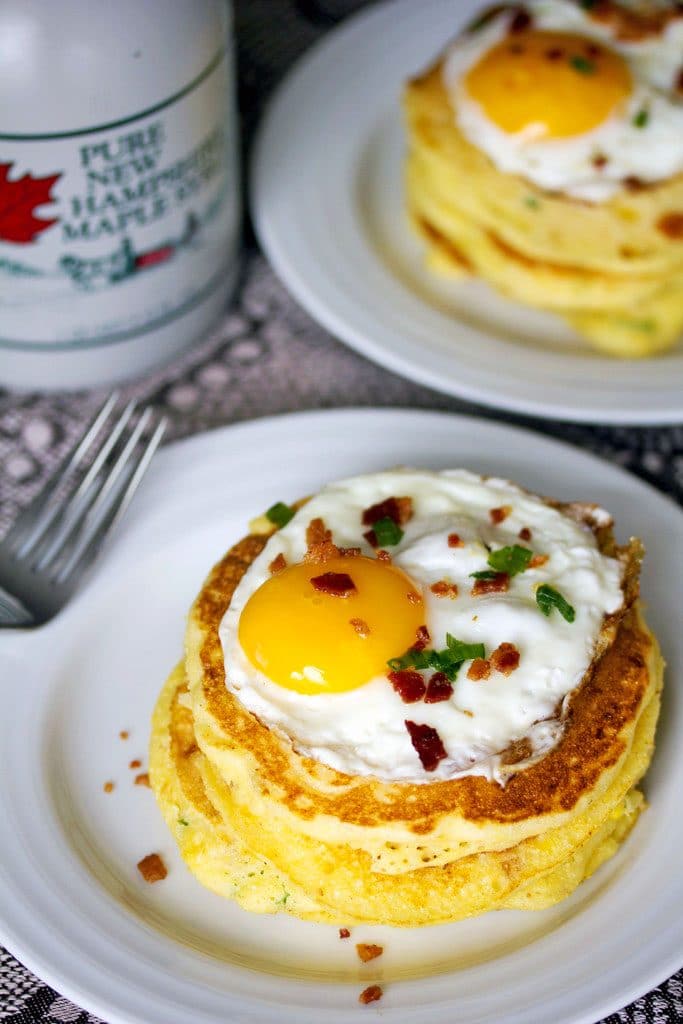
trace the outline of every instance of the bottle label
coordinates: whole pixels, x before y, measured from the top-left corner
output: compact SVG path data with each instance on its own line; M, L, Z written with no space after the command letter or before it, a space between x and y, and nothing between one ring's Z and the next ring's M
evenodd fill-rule
M194 81L164 101L108 125L85 126L76 132L35 135L0 135L0 348L37 351L94 347L124 340L154 329L189 311L223 283L235 260L239 225L239 192L237 176L237 136L231 101L230 53L221 50Z

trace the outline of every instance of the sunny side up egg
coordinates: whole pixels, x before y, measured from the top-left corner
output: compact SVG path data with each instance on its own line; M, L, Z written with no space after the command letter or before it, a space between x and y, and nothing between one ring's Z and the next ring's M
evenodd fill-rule
M683 106L680 89L683 66L683 18L671 18L659 31L626 41L616 38L611 23L593 19L582 5L565 0L533 0L524 6L508 5L477 21L450 46L443 64L444 82L450 94L459 127L469 141L487 154L500 171L523 176L538 186L594 202L608 200L629 178L649 182L665 179L683 171Z
M269 541L239 582L220 627L228 687L261 722L289 740L298 751L343 772L393 780L422 782L473 773L501 779L501 750L526 737L530 757L551 749L562 732L557 706L580 681L590 663L604 616L622 606L621 563L600 553L592 531L510 483L461 471L398 470L353 478L330 485L309 500ZM434 764L425 762L419 743L434 732L443 750ZM389 502L405 512L374 528L372 512ZM330 546L323 561L311 558L312 527ZM563 601L563 609L542 609L538 593L544 586ZM514 563L502 587L497 586L495 564L512 556ZM410 650L408 671L402 657Z

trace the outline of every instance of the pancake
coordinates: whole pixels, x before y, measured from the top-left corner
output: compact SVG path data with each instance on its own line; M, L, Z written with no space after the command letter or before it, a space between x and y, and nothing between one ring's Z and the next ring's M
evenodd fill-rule
M342 482L324 490L321 498L339 507L344 486L366 498L426 486L456 488L486 520L483 537L503 539L528 521L540 551L558 531L585 572L593 550L615 576L618 601L605 604L580 683L549 704L557 728L551 745L536 752L526 737L509 742L493 772L457 771L435 776L382 778L376 771L346 772L300 750L298 742L247 708L243 691L226 684L226 650L219 631L245 574L257 564L268 564L271 581L283 570L271 558L287 542L266 518L253 520L251 533L235 544L211 571L189 613L184 658L166 681L154 713L150 753L150 782L185 863L204 886L256 913L286 912L307 920L344 925L361 922L408 927L436 924L503 908L540 909L565 898L618 849L646 805L639 783L652 757L664 667L656 640L644 620L639 598L640 541L617 546L608 514L595 506L541 499L510 484L460 472L441 474L394 471ZM283 537L318 534L324 522L311 517L320 506L320 494L287 526L294 507L282 521ZM534 644L545 626L579 642L574 626L553 627L534 605L529 614ZM423 490L414 535L424 541L427 506ZM464 594L455 606L485 623L485 605L469 608ZM314 561L330 558L329 538L307 550ZM458 533L441 542L451 561L463 543ZM490 496L510 494L516 506L490 508ZM593 591L587 576L580 583L584 605ZM386 558L364 558L386 573ZM539 588L533 573L523 587ZM495 696L496 716L504 712ZM454 526L439 519L445 532ZM283 692L271 681L270 692ZM392 692L385 678L382 692Z
M286 875L280 872L262 855L246 846L229 818L223 818L207 793L203 775L206 760L197 745L188 695L184 666L181 662L169 676L155 706L150 744L150 782L165 820L188 867L202 884L222 897L233 899L246 910L259 913L273 913L284 908L302 918L323 922L332 920L328 911L317 905Z
M680 212L683 208L683 174L645 185L631 181L606 202L592 203L538 187L526 178L501 171L485 153L465 137L459 127L443 76L444 62L440 59L431 69L408 83L403 99L409 146L406 167L406 202L410 221L424 241L429 265L436 270L459 276L471 274L481 277L506 296L527 305L554 312L566 319L593 345L612 354L631 357L646 356L673 346L683 332L683 250Z
M192 609L187 627L185 677L179 668L169 681L156 708L151 760L151 782L186 862L203 883L256 912L286 911L308 919L344 923L356 921L411 926L439 923L502 907L539 908L563 898L617 849L645 804L637 785L651 759L663 666L656 641L644 622L637 598L637 578L641 551L638 542L617 549L608 526L595 527L602 551L623 559L626 598L623 614L606 620L592 667L571 698L568 726L554 750L510 777L505 786L476 775L427 784L386 783L372 777L347 775L297 753L293 746L251 714L225 686L224 656L217 630L239 580L267 543L268 535L251 534L234 546L212 571ZM558 506L574 518L591 521L589 506Z
M150 751L150 776L154 792L187 866L203 885L222 896L233 899L248 911L263 913L285 912L309 920L332 924L377 923L412 925L453 919L496 908L541 909L566 897L614 853L632 827L644 805L643 795L632 785L596 828L603 806L571 831L559 829L512 853L470 855L455 868L431 868L419 868L401 876L398 889L395 874L381 878L350 846L330 848L299 835L284 835L295 844L285 858L285 870L279 870L263 853L273 844L264 839L262 821L232 800L231 790L197 746L191 710L187 705L187 681L181 664L170 675L155 708ZM619 782L619 792L645 771L650 755L660 696L656 689L645 710ZM330 899L330 906L314 901L296 881L298 876L310 892L312 877L317 879L318 897ZM431 893L436 880L440 883L427 909L422 906L425 882ZM361 913L338 909L345 888L346 904L356 904ZM522 861L533 874L519 883ZM282 842L275 844L275 856L281 855ZM571 847L580 831L584 841ZM363 879L363 890L358 890L358 877ZM296 848L296 861L290 854Z

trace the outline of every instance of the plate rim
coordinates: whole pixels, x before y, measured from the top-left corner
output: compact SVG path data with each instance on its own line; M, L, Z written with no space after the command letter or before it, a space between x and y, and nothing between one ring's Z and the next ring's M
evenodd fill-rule
M336 420L419 421L452 425L455 434L481 426L493 435L515 434L520 441L531 438L543 448L564 450L568 456L590 464L595 470L606 465L601 457L565 441L547 437L531 430L478 417L438 411L410 409L347 407L339 409L278 414L228 425L183 439L166 446L157 462L157 476L172 473L176 463L190 448L203 449L212 457L217 435L226 440L229 455L229 443L236 433L273 432L277 436L283 423L296 423L305 436L311 423ZM47 961L13 940L10 928L1 917L2 942L27 966L64 995L110 1021L142 1022L143 1017L118 1013L112 1017L106 1006L87 995L85 1001L76 981L52 969ZM623 993L626 1003L650 990L680 967L683 957L682 949L678 954L670 953L670 957L664 964L660 959L656 971L651 968L647 981L633 982L630 991ZM608 463L613 478L635 485L636 489L665 503L680 519L683 511L669 496L622 468ZM606 999L597 1011L603 1016L626 1004ZM383 1009L383 1015L389 1020L409 1019L398 1009ZM584 1014L570 1019L587 1023L594 1019ZM241 1020L252 1019L240 1005ZM0 867L0 892L5 886L3 872ZM141 521L150 513L150 508L146 505ZM10 641L7 648L11 658L13 645ZM272 1019L261 1015L253 1019ZM54 633L54 625L46 629Z
M248 203L257 238L275 272L294 297L321 326L363 356L409 380L446 394L491 408L505 409L519 414L573 422L624 425L664 425L678 423L683 417L683 404L673 389L662 402L648 385L649 402L639 405L638 366L661 363L663 377L672 371L665 361L672 353L646 360L615 360L587 348L586 357L547 352L555 367L550 377L555 393L550 403L529 393L520 396L468 379L465 384L457 376L457 354L452 363L452 371L445 377L440 368L414 354L395 352L387 339L382 339L381 304L368 322L357 310L342 309L328 287L332 274L325 278L326 294L312 281L300 259L294 262L287 241L287 223L282 220L283 203L273 212L268 196L269 167L278 165L277 153L283 150L278 123L284 110L291 114L294 103L302 94L315 95L313 86L320 63L333 67L343 51L360 42L366 33L400 23L401 15L416 11L411 0L383 0L350 16L312 45L289 70L266 105L258 127L248 167ZM631 404L620 399L623 383L603 392L603 399L589 398L580 390L590 376L609 380L611 369L629 366ZM456 319L460 329L475 339L499 341L495 331L471 327ZM413 305L423 307L426 316L443 315L429 303L410 295L409 289L399 283L398 287ZM447 6L447 0L423 0L419 13L429 20L432 12ZM561 378L580 370L579 380L570 381L568 398ZM395 285L395 278L374 255L372 262ZM320 266L325 249L310 250ZM371 252L371 245L366 241L355 254ZM457 14L460 20L468 15L461 5ZM548 380L539 380L539 391L548 386ZM479 7L479 0L468 0L468 6ZM511 349L501 348L501 362ZM368 141L357 137L359 150ZM299 217L298 226L307 221Z

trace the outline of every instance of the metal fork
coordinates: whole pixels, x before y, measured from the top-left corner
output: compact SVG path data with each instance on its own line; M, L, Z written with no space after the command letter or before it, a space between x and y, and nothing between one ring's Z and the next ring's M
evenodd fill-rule
M167 418L156 415L150 406L138 411L133 400L117 415L118 392L106 400L81 439L77 442L37 497L18 518L0 544L0 626L38 626L52 618L68 601L101 550L105 539L123 514L142 479L165 430Z

